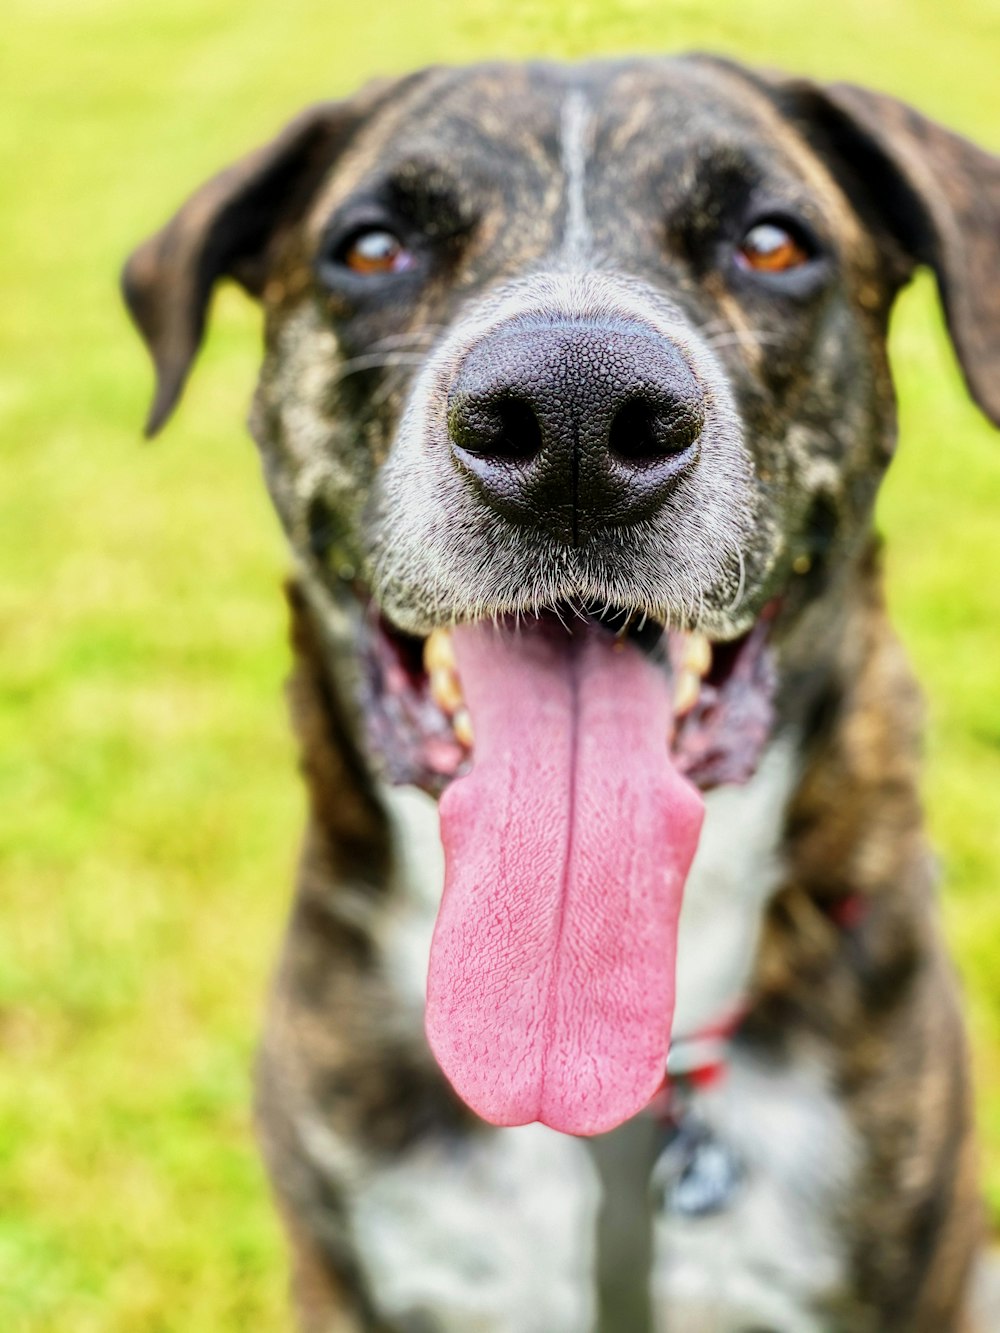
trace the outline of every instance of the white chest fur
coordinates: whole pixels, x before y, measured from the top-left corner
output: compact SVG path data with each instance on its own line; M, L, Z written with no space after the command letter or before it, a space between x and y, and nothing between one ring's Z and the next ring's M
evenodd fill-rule
M782 734L769 746L753 778L746 785L721 788L707 794L703 831L684 893L677 953L677 987L673 1031L683 1035L692 1034L730 1015L745 995L755 959L764 907L777 886L781 871L780 850L786 808L798 777L797 738Z
M394 1162L366 1162L317 1123L302 1125L304 1143L317 1164L345 1185L360 1259L380 1309L395 1316L425 1311L450 1333L582 1333L593 1328L598 1179L584 1143L536 1126L477 1137L467 1144L428 1142ZM843 1257L828 1223L853 1168L852 1140L821 1069L807 1058L777 1075L736 1053L724 1084L697 1096L693 1112L738 1154L747 1176L732 1207L715 1216L691 1218L658 1211L653 1221L651 1267L636 1280L649 1279L655 1329L678 1326L678 1315L690 1333L737 1333L757 1325L789 1333L822 1333L815 1309L842 1277ZM693 1033L739 1003L753 968L764 906L777 884L784 813L797 776L795 738L783 736L771 745L751 783L708 795L704 831L686 890L680 928L675 1032ZM394 822L401 881L380 926L379 942L386 976L399 998L401 1014L420 1040L430 939L441 895L444 869L435 803L414 790L386 792ZM644 1209L645 1190L638 1190L635 1206Z
M428 1142L394 1164L371 1171L353 1194L352 1231L379 1310L396 1319L423 1315L439 1333L584 1333L592 1327L594 1312L593 1270L599 1187L582 1142L535 1124L473 1139L466 1144Z
M745 1176L730 1206L713 1215L691 1218L664 1209L655 1215L651 1280L655 1333L682 1327L686 1333L742 1333L749 1328L794 1333L822 1333L830 1325L820 1312L842 1288L846 1272L846 1254L835 1224L856 1169L857 1147L853 1132L820 1061L807 1053L791 1067L764 1069L753 1057L736 1050L722 1086L696 1096L690 1114L740 1158Z

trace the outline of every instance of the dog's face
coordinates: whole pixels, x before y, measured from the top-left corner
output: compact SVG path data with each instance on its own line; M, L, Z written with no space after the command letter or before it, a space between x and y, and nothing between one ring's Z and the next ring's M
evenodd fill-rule
M307 553L324 578L336 578L336 559L357 569L388 619L410 634L425 635L437 624L568 604L619 608L729 639L745 631L812 542L812 516L834 514L846 540L863 523L888 449L888 387L878 351L888 302L876 245L823 165L760 92L705 65L656 63L594 71L577 80L548 70L483 70L427 77L370 119L287 240L272 281L269 348L255 420L278 506L300 553L335 535L335 562Z
M758 79L734 67L696 57L564 68L538 66L432 70L305 115L272 145L211 183L130 262L126 287L161 370L154 426L170 411L196 347L213 279L229 271L264 299L268 344L253 420L274 501L300 561L314 583L373 602L388 633L417 637L454 622L545 611L601 616L611 625L694 627L716 641L738 639L778 606L794 612L860 544L894 439L894 413L883 343L890 302L917 259L936 264L972 390L996 414L996 383L986 378L998 335L995 300L970 280L986 246L995 255L996 163L875 94Z
M358 569L392 624L421 636L440 623L569 603L621 608L729 638L745 631L813 541L817 513L825 533L835 512L844 538L864 521L888 447L888 388L879 352L887 302L877 248L829 172L764 95L739 78L700 63L652 62L573 77L542 69L429 75L372 116L283 247L273 284L269 347L256 421L280 511L300 551L336 535L334 559Z

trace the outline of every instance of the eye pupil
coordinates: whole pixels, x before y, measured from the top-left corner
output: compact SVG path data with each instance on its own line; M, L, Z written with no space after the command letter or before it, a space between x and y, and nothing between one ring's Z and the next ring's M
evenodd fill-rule
M398 238L388 230L373 228L358 233L346 247L343 258L346 265L356 272L364 274L389 273L404 271L412 265L413 257Z
M771 272L780 272L801 266L809 261L810 256L804 245L784 227L776 223L763 222L751 227L742 240L738 254L738 259L742 266L756 271Z

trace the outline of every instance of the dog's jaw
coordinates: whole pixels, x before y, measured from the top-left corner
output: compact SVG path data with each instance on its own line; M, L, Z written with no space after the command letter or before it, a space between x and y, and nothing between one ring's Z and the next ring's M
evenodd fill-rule
M499 618L491 624L525 628L547 621L571 638L599 626L624 648L634 646L648 656L667 679L672 696L671 721L661 737L679 770L701 789L746 781L755 771L762 748L771 734L777 674L770 636L782 603L774 598L748 632L735 640L717 643L700 631L669 630L640 613L615 609L596 614L579 604L565 604L544 615ZM358 708L372 764L380 776L395 784L413 784L438 797L452 781L468 771L475 750L475 734L454 652L452 629L437 629L425 638L400 634L368 599L356 621L361 671L356 675Z

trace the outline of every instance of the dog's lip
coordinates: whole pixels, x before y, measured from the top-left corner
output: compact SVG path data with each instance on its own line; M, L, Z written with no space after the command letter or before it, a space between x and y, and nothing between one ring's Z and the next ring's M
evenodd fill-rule
M595 627L638 646L673 680L674 735L664 738L680 770L704 790L725 783L746 781L753 773L772 728L776 675L770 643L771 626L780 608L780 599L771 599L745 633L725 640L699 631L670 629L634 609L563 604L529 618L548 622L552 633L592 633ZM375 601L359 589L363 609L360 632L361 663L359 706L369 750L380 774L392 784L415 785L436 796L471 767L475 740L448 637L457 619L420 636L398 629ZM525 612L490 618L513 628L530 617Z

